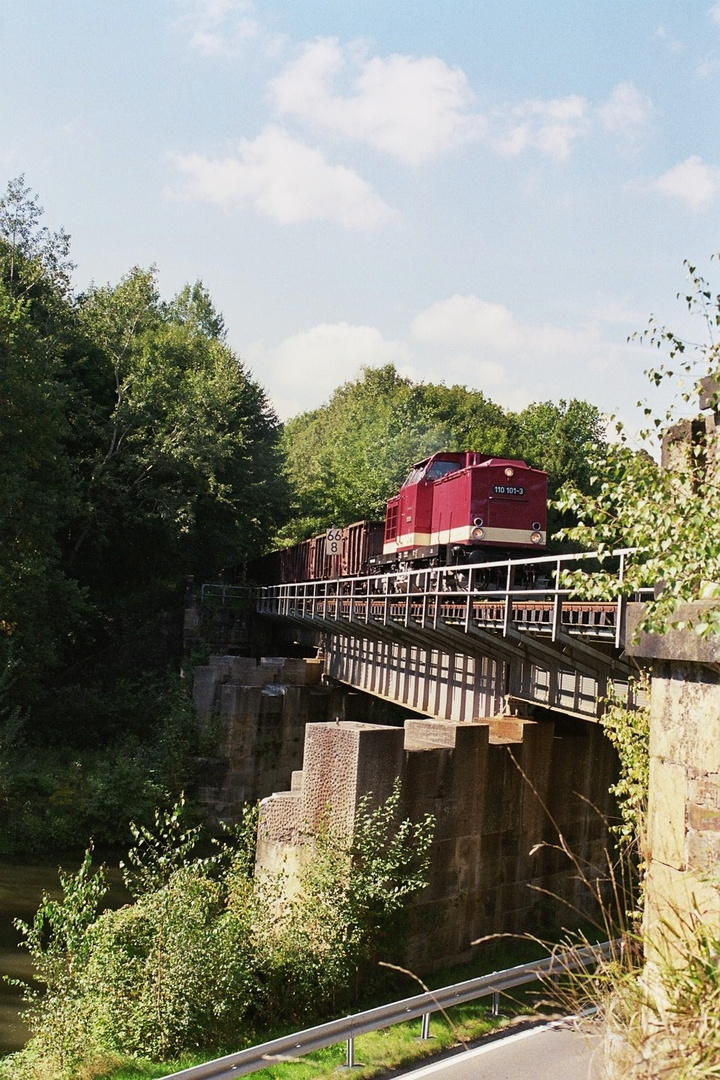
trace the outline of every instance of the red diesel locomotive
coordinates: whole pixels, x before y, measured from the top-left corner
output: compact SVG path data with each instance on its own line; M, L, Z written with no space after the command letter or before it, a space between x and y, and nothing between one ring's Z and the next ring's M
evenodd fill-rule
M325 533L256 560L247 567L250 576L262 584L341 578L398 569L461 565L474 562L499 560L524 551L541 551L546 543L547 474L515 459L499 458L473 451L437 453L414 465L398 494L387 501L385 523L359 521L344 528L337 553L330 552Z
M524 461L494 457L473 451L438 453L414 465L399 493L387 502L382 556L374 562L412 565L452 565L500 558L521 549L542 549L546 543L547 473L528 467Z

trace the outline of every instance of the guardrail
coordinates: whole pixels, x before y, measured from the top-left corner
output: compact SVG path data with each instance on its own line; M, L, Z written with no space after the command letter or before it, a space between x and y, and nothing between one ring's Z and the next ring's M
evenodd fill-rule
M583 968L621 954L623 945L619 939L597 945L556 953L544 960L525 964L431 991L326 1023L292 1034L169 1075L163 1080L226 1080L247 1075L283 1060L292 1059L341 1042L347 1043L346 1067L354 1066L354 1039L361 1035L423 1016L421 1038L428 1038L430 1016L436 1011L491 995L497 995L542 978L552 977Z
M223 606L233 602L254 600L258 593L257 587L245 585L231 585L223 583L205 583L201 585L200 598L201 603L215 602Z
M258 612L306 620L320 620L361 624L402 625L436 631L442 623L469 631L472 626L494 629L507 637L511 629L537 633L557 641L561 633L605 639L620 649L625 599L618 590L616 601L607 603L575 601L570 591L556 586L562 571L587 560L597 559L597 553L580 553L568 555L545 556L360 577L292 583L266 587L258 600ZM618 564L618 587L623 580L626 558L633 549L622 549L612 553Z

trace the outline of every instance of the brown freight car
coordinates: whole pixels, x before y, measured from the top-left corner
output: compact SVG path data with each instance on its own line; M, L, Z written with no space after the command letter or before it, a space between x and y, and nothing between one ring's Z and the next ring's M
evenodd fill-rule
M327 534L323 533L289 547L277 550L248 563L247 574L250 579L261 584L282 584L299 581L325 580L346 577L361 576L369 571L369 559L382 553L384 529L384 522L358 521L342 529L338 552L332 555L328 549Z

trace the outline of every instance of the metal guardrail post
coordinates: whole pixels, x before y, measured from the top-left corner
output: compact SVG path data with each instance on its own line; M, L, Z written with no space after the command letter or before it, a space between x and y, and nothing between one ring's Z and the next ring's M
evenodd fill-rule
M349 1037L346 1041L346 1055L345 1068L355 1068L354 1047L354 1037Z
M430 1039L430 1025L431 1013L424 1013L421 1019L421 1030L419 1038L420 1041L426 1041Z

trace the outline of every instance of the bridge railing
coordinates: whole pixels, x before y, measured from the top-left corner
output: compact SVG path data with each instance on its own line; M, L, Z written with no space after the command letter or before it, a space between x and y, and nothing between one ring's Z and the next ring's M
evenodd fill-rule
M511 629L548 636L554 643L562 633L607 640L620 648L625 599L619 592L613 602L578 601L569 590L557 587L563 570L598 561L597 552L537 557L319 581L302 582L266 587L258 599L258 611L302 620L360 624L401 625L431 630L450 625L469 633L474 626L491 629L507 637ZM622 549L612 554L617 566L618 587L622 581L630 549Z

